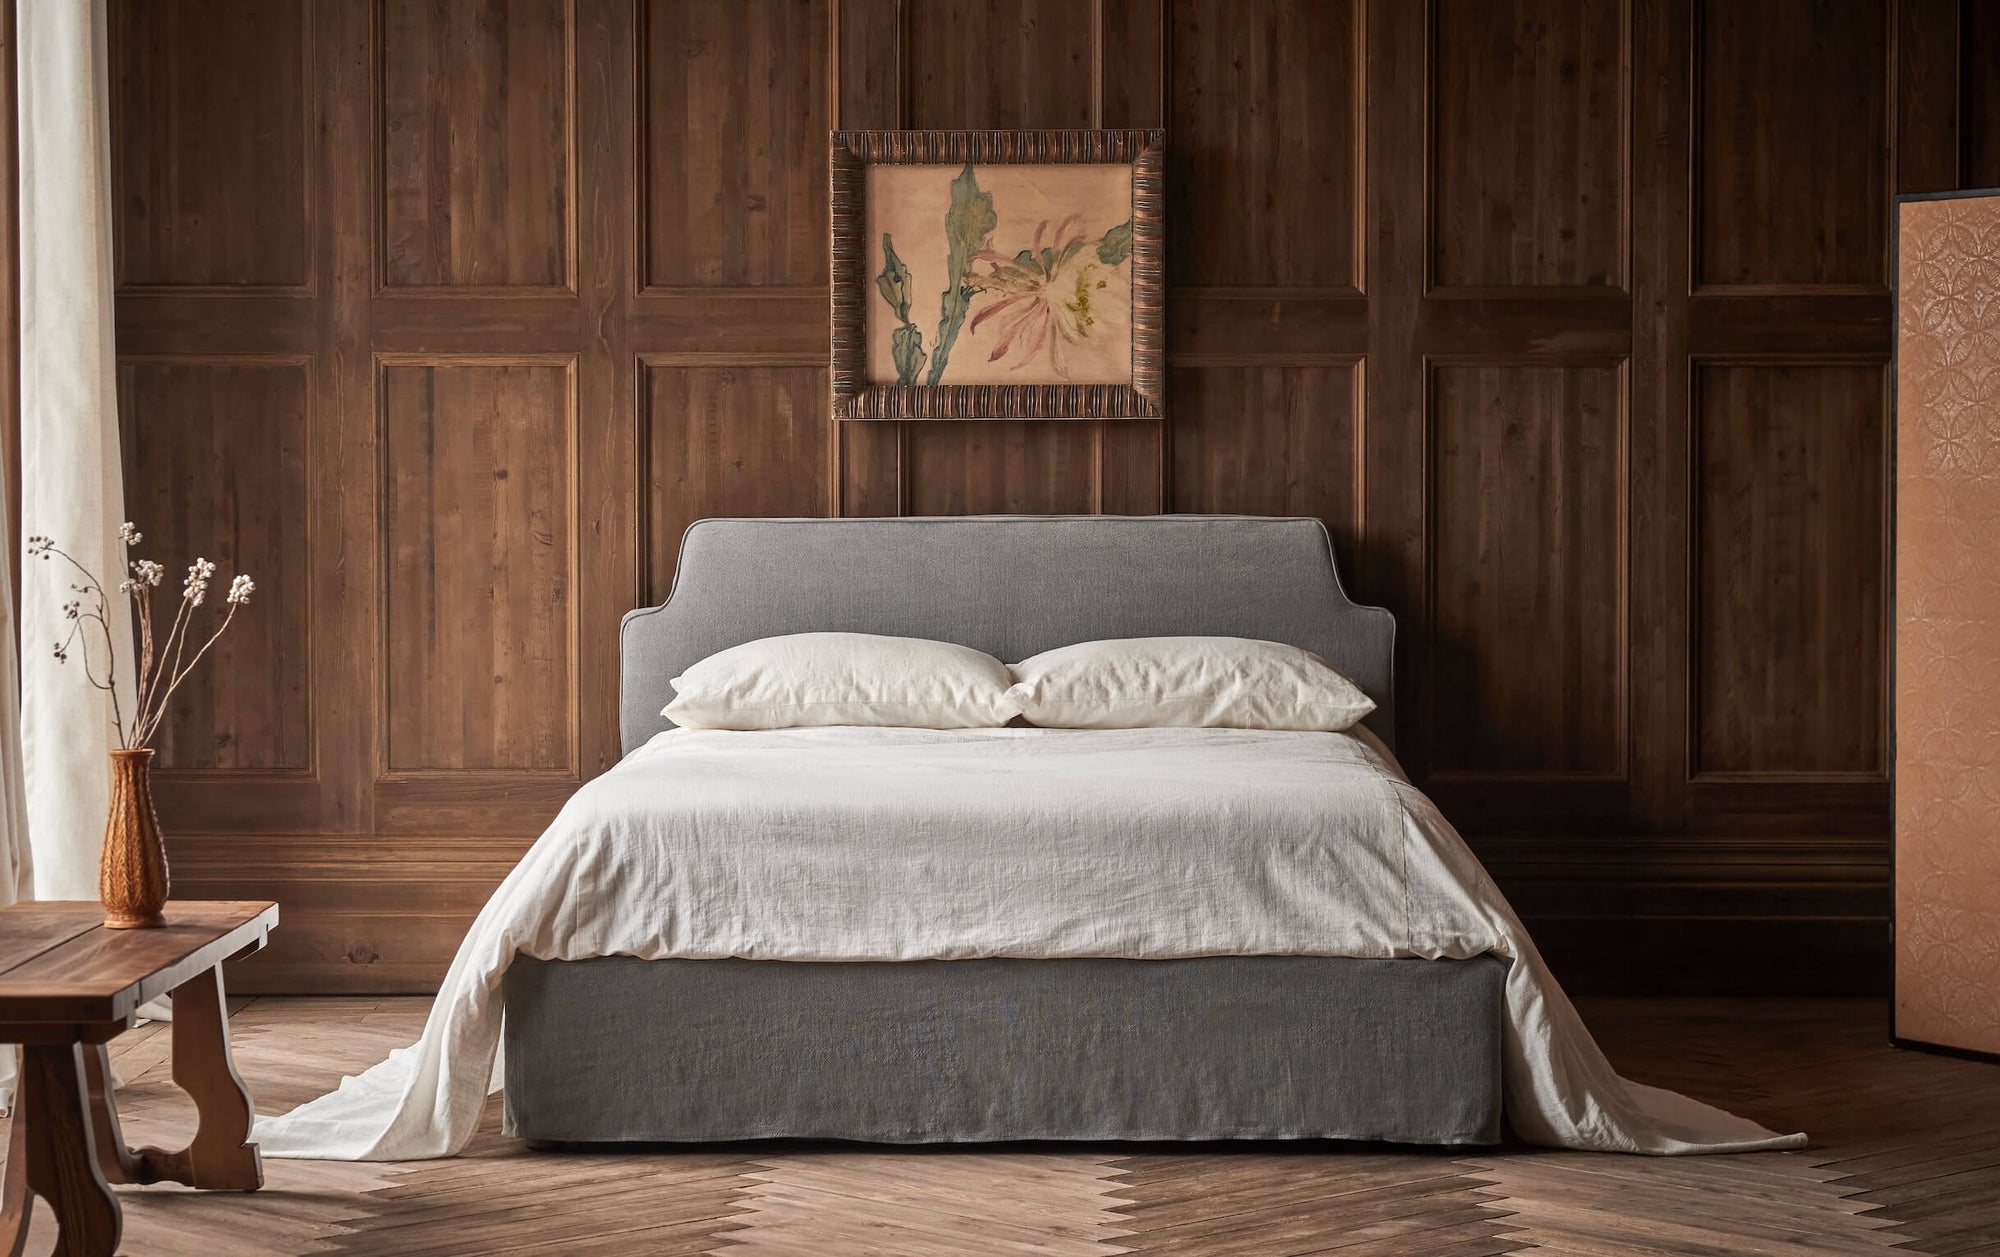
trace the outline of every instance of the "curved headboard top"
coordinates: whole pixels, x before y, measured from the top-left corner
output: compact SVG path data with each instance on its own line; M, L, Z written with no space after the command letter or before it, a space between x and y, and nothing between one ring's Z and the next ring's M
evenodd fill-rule
M1328 531L1314 518L1171 515L1163 516L985 516L809 519L727 518L698 520L684 534L673 590L663 605L628 612L621 628L621 735L627 753L672 724L660 712L673 695L670 679L711 653L755 639L798 632L843 631L944 640L983 650L1011 663L1059 646L1099 639L1194 635L1235 636L1288 643L1319 655L1355 682L1379 704L1365 724L1386 742L1393 731L1393 617L1386 610L1355 605L1341 588Z

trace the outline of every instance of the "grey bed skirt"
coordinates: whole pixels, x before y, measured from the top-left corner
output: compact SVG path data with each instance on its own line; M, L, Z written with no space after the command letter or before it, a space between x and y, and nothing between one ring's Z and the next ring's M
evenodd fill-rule
M1500 1138L1504 960L1488 955L1465 961L1239 956L1165 961L1097 959L843 963L605 958L557 963L519 957L504 976L506 1131L540 1143L712 1141L788 1137L900 1143L1032 1140L1199 1140L1324 1138L1428 1144L1493 1144Z

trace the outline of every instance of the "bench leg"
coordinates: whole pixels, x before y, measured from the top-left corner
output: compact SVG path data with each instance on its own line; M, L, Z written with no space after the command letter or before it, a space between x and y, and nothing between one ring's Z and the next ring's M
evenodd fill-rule
M110 1184L146 1184L156 1181L144 1159L132 1151L125 1142L118 1117L111 1084L111 1073L106 1044L84 1045L83 1060L87 1099L99 1169Z
M4 1197L0 1197L0 1250L7 1257L20 1257L25 1247L32 1212L33 1196L27 1185L26 1163L27 1159L26 1123L23 1119L22 1106L26 1083L22 1066L17 1055L17 1080L4 1180Z
M99 1167L87 1095L83 1044L30 1045L25 1048L15 1123L26 1130L25 1186L49 1204L60 1225L54 1257L113 1257L122 1231L122 1212ZM19 1229L25 1233L29 1209L23 1197ZM8 1181L11 1188L14 1168L10 1162Z
M186 1148L174 1153L151 1147L138 1150L143 1182L165 1179L201 1189L256 1191L264 1182L257 1146L249 1140L254 1113L252 1100L231 1059L220 967L189 980L174 991L172 1074L175 1082L194 1099L200 1118L195 1138Z

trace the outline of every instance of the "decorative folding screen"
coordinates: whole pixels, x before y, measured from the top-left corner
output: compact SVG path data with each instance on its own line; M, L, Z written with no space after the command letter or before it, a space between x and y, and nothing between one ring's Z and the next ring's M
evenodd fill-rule
M1897 1040L2000 1054L2000 190L1902 199L1897 224L1895 698L1895 1035Z

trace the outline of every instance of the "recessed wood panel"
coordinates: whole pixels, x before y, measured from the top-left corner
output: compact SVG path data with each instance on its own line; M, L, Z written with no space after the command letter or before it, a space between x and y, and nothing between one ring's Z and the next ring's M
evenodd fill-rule
M1450 287L1551 286L1621 287L1625 250L1625 44L1623 0L1437 0L1432 13L1431 100L1432 273L1435 284Z
M1097 510L1107 514L1153 514L1167 509L1171 469L1167 466L1169 429L1165 419L1146 418L1104 421L1096 425L1098 477Z
M1963 74L1960 122L1964 132L1962 141L1963 165L1959 186L1971 188L2000 187L2000 76L1991 72L1991 68L2000 64L2000 5L1973 2L1963 5L1962 27L1964 44L1961 65L1983 68L1986 72Z
M1704 285L1854 285L1886 288L1888 181L1888 0L1703 0L1698 15L1695 86L1695 280Z
M1432 468L1431 760L1434 771L1472 774L1618 776L1624 766L1624 377L1618 366L1439 365L1431 376Z
M1342 561L1356 558L1362 367L1356 364L1317 366L1220 366L1178 369L1172 375L1172 501L1176 511L1318 516L1332 529Z
M1710 774L1879 774L1883 766L1884 373L1874 364L1761 365L1716 363L1699 366L1695 376L1696 437L1695 672L1695 771Z
M902 7L906 29L901 75L907 113L902 125L917 128L1016 129L1086 128L1093 125L1094 6L1069 0L1020 0L1000 5L981 0L928 0ZM892 32L883 29L876 38L892 38Z
M827 282L827 0L737 0L728 4L655 2L642 9L642 231L645 283L658 286L811 286ZM892 39L893 31L872 32L874 38Z
M925 421L908 423L905 465L909 483L908 515L951 515L989 513L1091 513L1096 509L1097 487L1095 424L1080 422L981 421Z
M845 516L893 516L900 512L902 485L902 423L837 423L834 434L835 456L839 479L838 513Z
M381 159L383 282L387 288L462 287L466 288L559 287L568 283L570 175L570 0L442 0L420 5L387 0L381 7Z
M307 125L313 106L310 3L281 0L147 0L110 5L118 280L125 286L300 287L312 280Z
M572 529L571 372L563 363L456 362L434 364L390 361L380 371L383 479L385 765L390 771L461 770L568 771L572 761Z
M826 368L811 366L721 366L643 365L641 419L646 462L647 571L652 587L646 601L657 602L670 590L682 534L691 522L709 516L817 516L829 513L828 384Z
M307 771L312 768L309 554L307 524L308 369L293 361L149 359L123 362L119 369L119 410L125 444L126 514L145 536L131 556L162 562L168 574L153 594L156 640L163 643L178 607L186 567L198 555L219 565L206 602L196 613L188 654L219 625L227 609L221 594L235 574L249 574L256 591L208 656L171 695L157 744L161 768Z
M1170 6L1169 221L1173 226L1167 261L1175 283L1221 286L1361 287L1358 216L1364 197L1360 110L1365 85L1358 6L1346 0L1301 5L1287 0L1174 0Z

